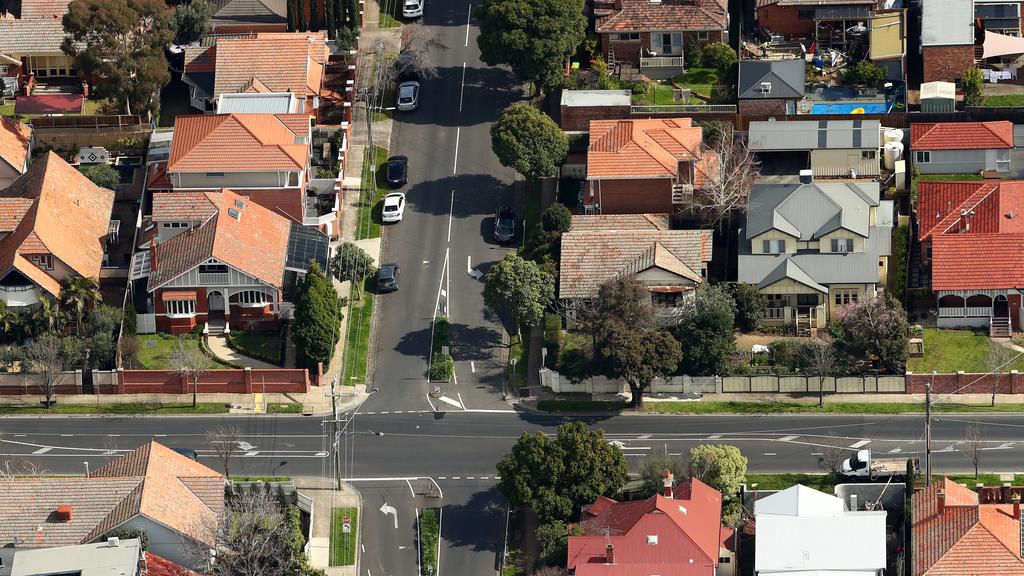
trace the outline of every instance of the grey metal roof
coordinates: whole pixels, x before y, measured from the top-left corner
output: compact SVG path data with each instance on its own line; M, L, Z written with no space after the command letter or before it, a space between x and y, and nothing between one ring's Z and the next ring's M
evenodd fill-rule
M285 0L216 0L215 5L216 11L212 19L214 26L226 24L253 23L268 24L287 23L287 8Z
M780 267L787 259L811 279L811 282L824 287L833 284L862 283L877 283L879 279L878 257L889 255L888 246L889 228L871 227L869 236L864 243L864 252L848 253L822 253L811 251L777 255L751 254L749 242L740 241L737 282L755 284L769 284L778 280L765 283L767 279L777 274ZM800 274L795 272L789 278L805 284L793 276ZM782 270L792 272L796 268L790 267Z
M780 151L826 149L878 149L881 144L881 126L878 120L812 120L808 121L754 121L749 123L748 142L749 148L754 151Z
M591 106L629 106L631 103L631 90L562 90L560 105L568 107Z
M972 0L922 0L922 46L974 45L974 6Z
M738 84L739 99L790 98L802 98L805 91L805 62L801 59L788 59L786 60L744 60L739 63ZM771 82L771 91L766 93L762 92L760 87L762 82Z
M133 575L139 572L139 562L143 553L139 539L120 540L117 546L112 546L105 542L51 548L21 549L15 554L11 576L31 576L43 574L75 574L79 576L118 576Z
M281 92L282 93L228 93L219 95L217 112L222 114L227 113L267 113L274 114L295 112L297 105L295 93Z
M869 234L869 219L870 207L879 205L879 183L844 182L839 183L783 184L763 184L755 186L750 195L747 213L747 240L769 230L778 229L805 241L813 239L840 228L848 230L866 238Z
M768 287L783 279L787 278L813 289L826 294L828 293L828 289L816 282L790 258L784 258L779 265L758 282L757 287L763 289Z

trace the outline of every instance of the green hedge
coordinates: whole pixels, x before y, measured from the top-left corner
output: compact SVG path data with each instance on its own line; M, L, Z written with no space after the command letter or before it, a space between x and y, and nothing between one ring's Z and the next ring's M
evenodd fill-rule
M434 576L437 572L437 551L440 535L440 510L436 508L425 508L420 515L419 522L419 531L421 562L421 573L425 576Z
M907 306L907 278L909 262L910 236L910 228L907 226L898 226L893 233L892 260L892 264L895 268L893 279L893 284L890 291L900 302L906 310Z
M544 344L547 350L545 366L549 368L553 368L557 365L560 352L562 321L558 314L550 313L545 314L544 335Z

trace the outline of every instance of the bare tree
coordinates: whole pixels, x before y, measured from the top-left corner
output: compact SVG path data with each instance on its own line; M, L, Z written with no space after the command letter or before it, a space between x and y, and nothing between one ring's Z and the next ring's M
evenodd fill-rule
M198 343L191 342L180 335L175 341L174 350L169 357L174 372L190 380L193 389L192 408L197 406L198 381L212 368L212 362L200 348Z
M997 391L1002 379L1002 375L1010 370L1008 365L1019 355L1016 352L998 343L991 342L986 360L987 367L994 376L991 398L991 405L995 407Z
M846 452L844 448L838 444L840 439L834 431L829 431L826 437L827 444L822 447L822 454L819 460L819 465L825 470L834 476L838 474L841 462L845 460Z
M39 337L26 347L25 355L33 370L40 376L38 386L45 399L45 406L48 410L54 401L57 382L64 369L64 356L61 340L56 336L47 334Z
M961 451L967 456L973 466L976 480L979 475L980 460L983 447L983 436L980 427L977 423L970 423L964 431L961 442L963 447Z
M122 336L119 347L122 364L124 368L132 369L139 367L138 356L140 349L140 340L135 336L127 334Z
M240 440L241 434L240 430L236 426L230 425L218 425L208 430L205 435L206 442L209 446L215 457L222 466L224 471L225 477L230 477L229 470L230 461Z
M432 36L429 30L419 22L415 22L403 25L402 30L400 51L395 61L395 70L399 78L412 76L424 79L432 79L438 76L437 67L432 54L433 51L447 49L445 45Z
M833 373L836 359L834 347L831 343L822 339L817 339L811 343L809 362L811 371L818 376L818 385L819 407L823 406L824 396L824 379Z
M749 192L759 175L760 166L754 155L744 143L734 138L731 131L719 135L705 151L705 183L699 190L695 190L693 198L694 205L702 220L709 226L721 225L735 213L744 210Z

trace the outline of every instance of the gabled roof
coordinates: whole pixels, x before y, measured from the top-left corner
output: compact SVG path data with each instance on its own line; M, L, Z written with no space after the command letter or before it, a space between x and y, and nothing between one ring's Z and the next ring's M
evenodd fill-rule
M30 153L30 146L32 135L32 130L30 126L6 118L0 117L0 160L6 162L18 172L23 174L25 165Z
M674 498L657 495L641 501L618 502L603 497L584 510L580 525L584 531L584 536L569 536L568 566L577 576L643 574L676 575L713 574L718 561L721 538L721 495L699 480L692 478L676 486ZM609 543L614 547L615 564L605 564L606 547Z
M789 258L780 257L781 261L778 265L761 280L757 284L758 289L764 289L784 279L788 279L798 283L821 293L828 294L828 289L817 282L795 262Z
M784 60L743 60L739 62L738 83L738 99L759 99L802 98L805 92L806 65L802 59L786 59ZM771 91L761 91L761 82L767 82L771 84Z
M206 172L210 171L231 172L282 170L305 170L309 160L309 116L305 114L209 114L177 116L168 167L168 172Z
M1013 124L1007 120L986 122L916 123L911 125L911 150L952 150L1013 148Z
M66 264L75 273L83 277L98 278L103 259L105 238L107 234L114 198L114 192L97 186L51 151L38 160L6 189L0 190L0 223L4 229L11 229L11 234L0 240L0 276L15 268L55 297L60 294L60 285L57 280L29 262L25 255L36 254L50 254Z
M768 184L756 185L751 192L748 207L746 239L751 239L769 230L778 230L804 241L815 239L841 228L863 237L868 237L870 226L870 208L879 206L879 183L846 182L842 183L819 183L804 184Z
M201 215L204 208L210 209L203 223L160 244L153 247L152 270L148 286L151 292L184 273L212 258L224 263L273 287L281 288L283 281L291 221L229 190L224 189L218 192L204 192L206 203L193 196L195 202L182 209L190 214ZM159 199L160 206L176 205L181 208L182 204ZM153 196L179 194L178 192L163 192Z
M215 12L212 18L212 24L214 28L219 25L256 24L274 24L287 23L287 9L285 0L217 0L214 4Z
M915 492L912 498L912 564L911 576L992 576L1024 573L1024 562L1019 520L1013 517L1013 507L1009 504L979 504L977 494L945 477L943 481ZM940 488L945 492L945 510L939 514L937 493Z
M599 33L626 31L685 31L724 30L728 24L727 8L725 0L705 0L699 4L690 0L666 0L656 3L645 0L618 0L619 8L605 15L599 14L595 29Z
M603 230L591 229L568 232L562 235L559 280L559 298L590 298L596 295L600 285L622 274L638 273L653 267L661 268L695 283L702 282L700 272L712 258L711 230Z
M665 178L677 176L679 161L696 161L699 165L697 171L697 186L701 185L709 169L706 165L714 154L702 148L702 128L693 125L690 118L669 119L617 120L595 120L590 123L590 143L587 154L587 177L591 179L608 178Z
M652 214L608 214L572 215L571 231L578 232L588 230L667 230L671 228L669 215L664 213L656 213Z
M760 515L801 516L823 515L832 516L842 514L844 510L844 504L842 499L799 484L755 501L755 514Z

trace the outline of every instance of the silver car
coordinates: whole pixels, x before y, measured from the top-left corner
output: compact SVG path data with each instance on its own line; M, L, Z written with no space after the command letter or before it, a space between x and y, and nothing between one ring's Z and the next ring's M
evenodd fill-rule
M405 81L398 85L397 104L398 111L412 111L418 109L420 85L418 81Z

